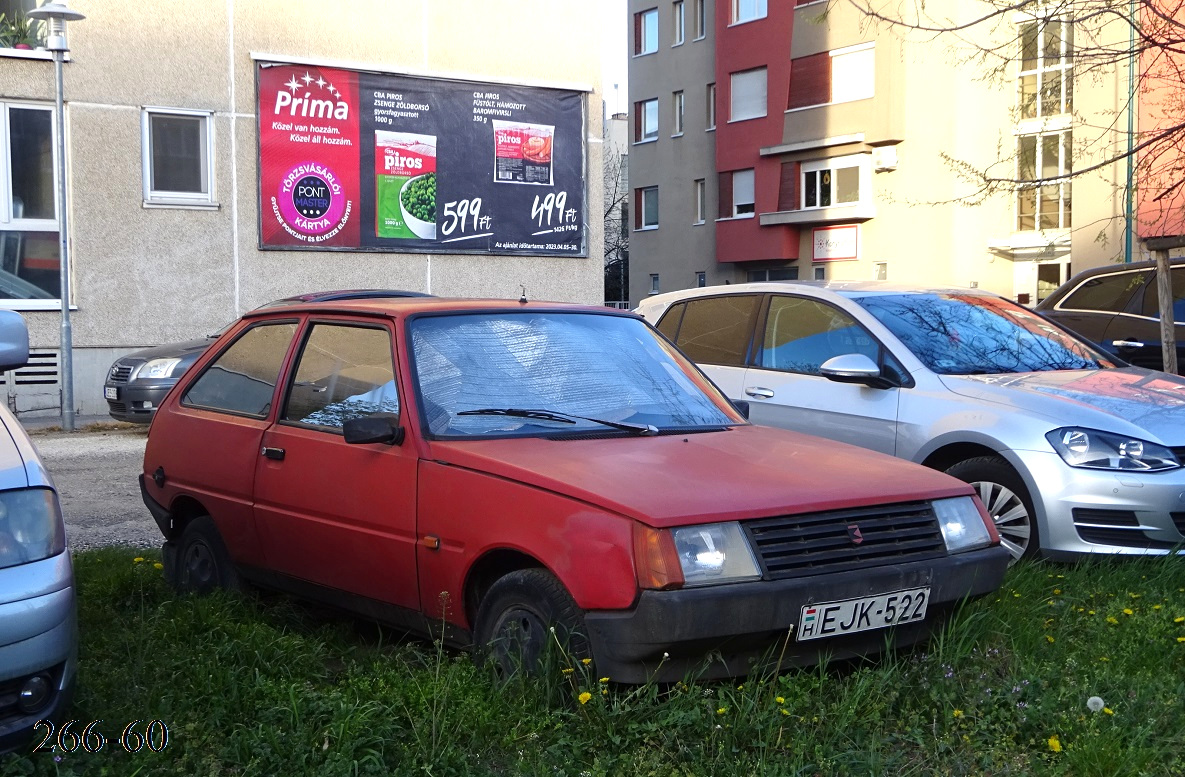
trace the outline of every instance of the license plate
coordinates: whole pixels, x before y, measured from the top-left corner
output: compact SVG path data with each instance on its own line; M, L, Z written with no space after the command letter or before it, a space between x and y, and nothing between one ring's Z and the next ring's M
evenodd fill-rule
M118 387L104 387L104 395L106 399L113 400L118 400Z
M920 621L925 618L930 589L925 587L872 596L802 606L796 640L802 641L883 628Z

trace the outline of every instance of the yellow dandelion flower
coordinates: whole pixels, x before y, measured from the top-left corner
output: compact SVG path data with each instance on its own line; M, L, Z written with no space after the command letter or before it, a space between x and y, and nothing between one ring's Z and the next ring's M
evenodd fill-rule
M1063 591L1059 588L1055 588L1053 592L1056 595L1060 595Z
M955 709L951 715L955 718L960 718L964 716L963 710L959 709Z
M561 670L564 675L569 675L573 673L575 669L568 667L570 668L564 668Z
M608 694L608 693L607 689L602 689L601 693L602 693L603 696L607 696Z
M1108 715L1113 715L1114 713L1112 709L1108 707L1104 707L1103 712Z
M591 664L592 659L590 658L582 658L581 660L584 665L588 665Z
M1048 739L1048 745L1051 751L1057 753L1062 751L1062 746L1059 739L1058 735L1055 734Z
M785 708L781 708L780 711L783 716L787 716L790 714Z
M1091 615L1095 615L1097 611L1093 610L1088 610L1088 614Z
M135 558L134 559L134 563L140 563L146 560L142 557L137 557Z
M741 684L737 686L737 690L744 690L744 686L745 685Z
M1132 599L1136 599L1141 598L1142 594L1136 593L1129 593L1129 595Z
M608 677L603 677L599 679L599 683L605 684L609 682L610 678Z
M1177 637L1177 642L1181 643L1185 643L1185 636L1181 637Z
M586 691L578 695L578 700L582 705L587 703L592 697L591 693Z
M1019 593L1013 593L1014 598L1020 598L1021 594Z
M1185 617L1177 617L1174 619L1174 623L1180 623L1185 622Z
M1124 614L1129 616L1133 614L1133 610L1129 608L1124 608L1123 611Z
M779 696L775 698L776 703L780 705L785 703L785 701L784 697Z
M1111 659L1107 658L1109 657L1103 656L1101 658L1100 656L1100 661L1107 662Z
M1108 623L1114 624L1118 624L1118 620L1112 616L1108 616L1106 619Z
M153 567L158 570L163 570L163 564L159 562L153 563Z
M716 714L718 715L722 715L726 713L728 708L726 707L721 707L717 709Z
M1050 635L1046 635L1045 637L1048 643L1052 643L1056 642L1054 637Z
M1158 610L1162 609L1162 605L1158 604L1154 605L1153 605L1152 609L1154 610Z

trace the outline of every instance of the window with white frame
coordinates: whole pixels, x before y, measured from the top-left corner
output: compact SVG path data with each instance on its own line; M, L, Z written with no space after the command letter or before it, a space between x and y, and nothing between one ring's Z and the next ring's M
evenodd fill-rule
M787 109L791 110L872 98L875 93L875 44L871 42L792 59Z
M1073 65L1073 28L1070 21L1058 18L1028 20L1019 25L1018 116L1021 120L1042 118L1071 112L1073 99L1072 69Z
M1029 134L1018 136L1018 180L1031 182L1018 187L1017 226L1018 231L1065 229L1071 228L1071 182L1067 180L1050 180L1072 173L1072 131L1068 129L1058 132Z
M638 205L637 210L638 218L637 227L641 229L657 228L659 224L658 195L658 187L638 188Z
M859 154L803 163L801 169L801 209L814 209L858 205L867 184L865 180L868 173L868 154Z
M732 23L741 23L767 17L767 0L732 0Z
M730 121L738 121L767 116L767 69L762 67L749 70L732 73L730 77Z
M705 223L707 210L706 205L706 179L696 179L694 182L694 195L695 215L694 224L701 224Z
M145 203L167 205L213 205L212 185L212 148L211 113L206 112L153 108L145 108L142 112L143 194Z
M640 55L649 54L657 52L658 46L658 8L653 8L648 10L635 14L635 36L634 55Z
M673 17L674 37L672 45L676 46L685 42L685 11L684 0L677 0L673 4Z
M635 128L635 141L640 142L658 139L658 99L651 99L636 103Z
M754 182L754 169L745 169L732 172L732 193L733 197L732 208L732 217L752 216L755 211Z
M707 84L706 91L706 129L709 130L715 129L716 125L716 83Z
M684 109L685 105L684 98L684 91L674 91L672 97L672 102L674 129L674 135L682 135L684 131Z
M705 0L694 0L694 5L693 9L694 17L694 31L696 40L703 39L706 35L706 17Z
M660 289L660 278L659 274L650 274L650 293L655 294L659 293Z
M0 207L0 300L23 300L22 308L57 307L60 290L60 265L53 110L49 107L34 104L0 103L0 141L4 152L0 161L0 188L4 202Z

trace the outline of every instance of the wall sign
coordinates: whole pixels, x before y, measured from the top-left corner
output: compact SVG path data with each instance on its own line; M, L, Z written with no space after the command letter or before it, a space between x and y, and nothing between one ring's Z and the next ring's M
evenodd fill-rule
M812 233L812 261L824 261L853 260L858 259L859 237L859 225L844 225L840 226L820 227L814 229Z
M587 256L585 193L584 94L575 91L384 74L304 65L260 63L256 72L259 125L260 247L264 249L362 250L416 252Z

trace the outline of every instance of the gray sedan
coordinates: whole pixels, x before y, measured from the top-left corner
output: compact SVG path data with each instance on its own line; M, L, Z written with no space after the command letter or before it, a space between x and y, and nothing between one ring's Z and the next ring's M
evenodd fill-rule
M748 401L753 422L790 428L885 452L939 469L975 485L1014 558L1035 555L1066 559L1089 553L1158 554L1181 552L1185 529L1185 379L1121 364L1038 314L998 296L976 290L904 287L879 283L759 283L693 289L649 297L637 310L698 363L732 399Z

